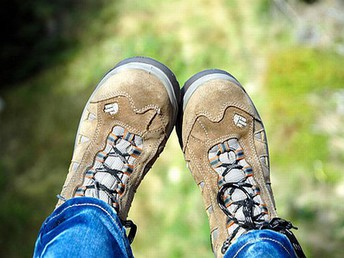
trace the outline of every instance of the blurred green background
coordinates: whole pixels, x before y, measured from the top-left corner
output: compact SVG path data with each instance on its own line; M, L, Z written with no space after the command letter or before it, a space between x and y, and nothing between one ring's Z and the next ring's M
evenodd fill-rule
M228 70L243 84L255 103L265 123L270 145L272 180L279 215L294 222L299 228L296 234L308 257L344 257L344 175L344 3L340 0L249 0L245 1L233 0L130 0L114 1L100 0L48 1L40 0L30 1L6 0L0 14L4 37L1 41L0 134L0 257L30 257L41 223L52 212L66 175L73 148L75 133L84 104L104 73L122 59L138 55L150 56L164 63L174 71L181 85L191 76L203 69L218 68ZM139 232L132 246L136 257L212 257L207 218L202 206L201 196L186 166L174 132L164 151L139 188L129 216L138 224Z

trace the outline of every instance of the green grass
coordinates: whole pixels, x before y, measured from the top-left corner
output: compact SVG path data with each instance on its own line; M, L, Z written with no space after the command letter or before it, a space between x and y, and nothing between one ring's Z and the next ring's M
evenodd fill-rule
M342 145L335 149L332 144L340 142L344 135L341 129L334 129L331 123L335 123L335 127L343 123L343 117L338 108L341 102L333 97L342 92L344 77L344 70L338 67L341 57L330 51L295 46L274 52L269 55L268 69L265 75L265 88L268 93L267 100L269 104L268 118L270 119L269 128L271 142L270 146L271 158L273 166L280 173L276 175L277 189L281 188L285 191L279 194L277 203L283 214L299 224L300 228L300 237L311 257L317 257L321 254L325 255L328 251L321 242L324 237L334 245L339 245L343 240L343 231L337 227L344 222L340 214L344 212L344 206L339 200L344 177L340 172L344 161L342 153ZM331 250L331 257L341 257L343 253L341 249Z
M318 49L302 47L293 42L288 29L282 29L268 14L268 1L251 1L243 3L238 1L132 1L110 2L87 20L87 27L80 26L77 32L79 39L77 46L70 51L58 54L64 56L60 61L25 81L18 81L16 86L1 93L6 105L0 116L1 157L0 162L1 209L0 216L0 255L8 257L31 257L34 242L41 224L54 208L56 201L55 195L59 193L69 166L75 133L83 106L103 74L124 58L139 55L149 56L158 59L173 70L182 85L194 73L207 68L218 68L227 70L240 80L251 95L265 122L270 143L273 187L280 216L290 219L300 228L297 234L309 257L343 257L342 245L344 238L343 204L338 200L343 197L344 177L340 172L344 162L343 133L336 128L342 128L344 124L343 117L338 108L340 104L336 97L343 89L344 72L341 66L342 58L329 49ZM207 218L202 205L201 195L191 175L187 169L174 132L164 151L139 188L129 216L139 225L138 235L132 246L136 257L212 257ZM337 127L328 127L328 121L335 123ZM272 33L277 25L279 33Z

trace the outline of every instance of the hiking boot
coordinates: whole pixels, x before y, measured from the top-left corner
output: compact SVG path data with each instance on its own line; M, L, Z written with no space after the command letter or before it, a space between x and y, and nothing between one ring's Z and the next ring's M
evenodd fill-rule
M57 204L57 208L67 199L81 196L98 198L106 202L113 207L124 224L128 224L126 220L135 192L141 181L161 152L175 124L180 96L179 85L174 75L166 66L150 58L136 57L124 60L106 74L96 88L84 108L76 137L73 155L68 174Z
M185 159L192 174L202 193L205 207L209 219L211 234L211 243L216 257L222 257L232 242L250 230L267 228L282 232L287 231L292 227L290 223L278 218L276 211L270 183L269 158L267 140L262 120L248 95L238 81L230 74L221 70L206 70L195 75L186 82L182 90L183 105L177 127L177 131Z

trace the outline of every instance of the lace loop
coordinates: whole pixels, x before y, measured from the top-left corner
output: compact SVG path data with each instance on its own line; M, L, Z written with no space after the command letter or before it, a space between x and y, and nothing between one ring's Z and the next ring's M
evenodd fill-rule
M283 234L287 236L287 237L291 243L295 251L295 252L299 258L304 258L306 257L303 251L301 246L293 233L292 233L291 229L298 229L297 227L293 226L291 222L285 220L280 218L274 218L268 222L263 224L259 229L269 229Z
M232 138L211 148L209 152L209 161L214 170L218 173L219 177L218 182L219 190L217 196L217 201L220 208L227 217L227 226L229 236L223 244L221 253L225 253L232 241L248 230L257 229L268 219L266 208L261 197L259 188L253 176L253 169L247 162L242 148L236 138Z
M129 228L128 239L129 243L132 244L132 242L133 242L137 231L137 227L136 224L132 223L134 222L130 220L121 220L122 225L126 228Z
M221 251L224 255L233 240L249 230L269 229L286 235L290 241L298 257L302 258L305 257L301 247L291 229L298 229L289 222L280 218L274 218L269 221L267 216L268 212L267 208L260 195L260 190L253 176L253 168L246 162L244 152L237 140L238 139L231 139L223 143L214 146L209 152L209 160L211 165L218 174L219 178L218 182L219 190L217 196L217 201L220 208L228 218L227 223L229 236L224 242L222 246Z

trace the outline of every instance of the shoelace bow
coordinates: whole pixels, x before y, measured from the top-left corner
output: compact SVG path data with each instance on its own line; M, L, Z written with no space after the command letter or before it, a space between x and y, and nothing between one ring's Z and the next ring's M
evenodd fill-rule
M273 218L273 219L266 223L262 225L259 229L269 229L283 234L287 236L287 237L291 243L295 251L295 252L299 258L304 258L306 257L303 251L301 246L295 236L291 231L291 229L298 229L297 227L293 226L291 222L285 220L280 218Z
M297 230L297 227L294 227L291 222L285 220L280 218L274 218L268 222L262 219L263 212L254 216L253 211L254 205L259 205L259 203L254 201L252 196L248 192L245 188L246 187L250 188L254 186L249 183L245 182L246 178L241 181L236 183L224 183L221 187L218 193L217 198L218 203L222 211L227 215L230 220L239 225L233 232L232 234L223 244L221 251L224 254L230 245L232 240L238 232L241 227L247 230L260 229L269 229L274 231L279 232L287 236L293 247L298 257L302 258L306 257L300 245L295 236L291 231L292 228ZM231 203L237 205L237 207L234 212L235 213L241 206L245 217L245 221L243 222L237 220L228 210L225 204L225 197L224 199L225 192L229 189L231 189L229 193L231 195L235 189L241 190L247 197L246 199L238 201ZM228 166L222 174L223 179L232 169L242 169L243 167L237 164L225 164L224 162L223 166Z
M239 226L235 229L231 235L224 243L221 250L224 255L229 246L231 242L236 235L240 229L240 227L247 230L258 229L259 227L265 220L261 219L265 214L262 212L256 215L253 214L253 209L255 205L260 205L259 203L253 200L253 198L244 187L250 188L254 186L253 185L244 181L246 178L240 182L234 183L226 183L222 185L218 193L217 198L218 203L222 211L226 214L229 219ZM237 205L236 210L235 208L234 214L241 206L245 219L244 223L240 221L231 213L230 213L226 206L225 201L223 197L228 189L230 188L229 195L233 194L234 190L239 189L248 197L243 200L232 202L231 205ZM224 173L228 173L232 168L242 169L243 167L239 165L235 165L237 166L232 166L230 170L226 170ZM222 175L223 177L226 175Z

